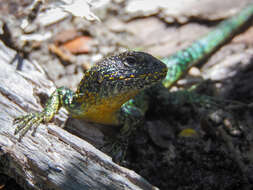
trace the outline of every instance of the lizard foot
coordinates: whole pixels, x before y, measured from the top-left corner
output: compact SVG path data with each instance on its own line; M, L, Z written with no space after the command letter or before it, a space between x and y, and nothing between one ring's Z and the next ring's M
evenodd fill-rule
M73 96L69 95L73 92L63 87L56 89L47 101L46 106L41 112L31 113L28 114L14 119L13 123L17 125L17 126L14 133L15 135L19 133L20 134L19 138L19 142L21 140L23 136L27 133L30 128L34 127L34 129L32 135L34 135L36 130L40 123L44 122L46 123L50 121L58 111L62 105L61 102L71 102ZM64 103L65 107L67 106Z
M13 124L17 125L16 129L15 130L14 135L18 134L18 133L20 134L19 138L19 142L21 140L24 135L28 132L28 130L32 128L33 125L34 129L33 136L36 129L39 125L39 124L43 122L45 113L43 112L39 112L37 113L32 113L22 116L18 117L14 119Z
M122 163L124 161L126 154L128 146L128 137L123 136L119 136L113 139L106 138L106 142L102 149L103 150L110 155L115 163Z

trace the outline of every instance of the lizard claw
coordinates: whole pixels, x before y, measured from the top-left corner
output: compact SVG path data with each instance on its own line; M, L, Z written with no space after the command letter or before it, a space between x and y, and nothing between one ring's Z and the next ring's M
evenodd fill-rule
M38 112L40 113L32 113L22 116L18 117L14 119L13 123L17 125L16 130L15 128L14 135L20 133L19 140L20 141L24 135L28 132L28 130L32 128L33 125L35 130L41 122L42 122L44 118L44 113L42 112Z
M107 141L103 147L102 146L102 150L103 150L111 156L112 156L112 160L116 163L122 163L124 160L126 155L128 144L128 138L118 137L115 139L109 139L105 141Z

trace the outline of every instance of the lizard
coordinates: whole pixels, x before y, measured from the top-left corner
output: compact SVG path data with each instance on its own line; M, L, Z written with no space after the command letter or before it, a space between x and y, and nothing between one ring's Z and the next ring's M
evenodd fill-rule
M14 134L20 133L19 140L27 133L30 128L37 128L41 122L46 123L50 122L59 109L64 106L72 117L86 120L86 121L108 125L122 126L118 136L119 142L113 149L113 157L117 159L124 157L127 144L127 139L138 124L142 121L149 106L150 94L157 93L153 91L158 88L164 88L168 89L187 72L189 68L198 63L205 58L209 56L229 39L233 37L236 33L253 15L253 5L249 5L238 14L222 22L214 29L205 36L195 42L185 49L179 51L169 57L160 60L147 53L141 52L129 51L106 58L96 64L83 74L84 75L75 93L66 87L61 87L56 89L49 98L43 111L35 113L30 113L26 115L15 118L14 123L16 126Z

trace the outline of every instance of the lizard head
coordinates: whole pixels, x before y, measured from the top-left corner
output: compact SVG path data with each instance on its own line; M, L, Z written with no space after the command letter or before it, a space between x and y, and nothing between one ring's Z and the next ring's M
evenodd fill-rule
M126 52L106 58L101 62L94 65L93 69L97 71L98 76L97 81L102 84L102 86L107 88L112 92L116 94L119 93L123 93L131 91L139 91L143 89L147 88L156 83L164 79L167 73L167 68L165 64L159 60L148 53L131 51L126 51Z
M149 87L165 78L167 72L167 68L165 64L159 60L148 53L131 51L128 51L106 58L99 62L93 65L85 74L82 80L79 85L77 92L81 94L88 94L89 96L96 97L99 99L106 98L111 98L118 97L118 102L124 102L133 97L139 92L144 89ZM90 99L86 97L87 102Z

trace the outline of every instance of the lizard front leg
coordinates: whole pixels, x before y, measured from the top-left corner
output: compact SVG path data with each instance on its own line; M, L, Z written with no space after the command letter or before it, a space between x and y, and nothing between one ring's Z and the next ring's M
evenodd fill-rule
M55 90L49 98L43 111L34 113L30 113L26 115L18 117L14 119L14 124L18 125L17 126L14 133L15 135L18 133L20 134L19 138L19 142L22 138L28 131L30 129L31 129L33 126L35 130L39 125L41 123L47 123L51 121L55 114L57 114L59 110L62 106L66 107L71 104L73 98L74 92L64 87L60 87Z
M106 143L105 147L108 147L108 151L109 153L112 157L115 162L119 163L123 161L125 157L128 146L129 139L138 126L142 124L144 120L144 112L133 104L133 100L131 100L122 105L122 106L118 113L118 119L121 124L122 127L121 127L120 131L116 137L112 139L109 137L110 139L106 139Z

